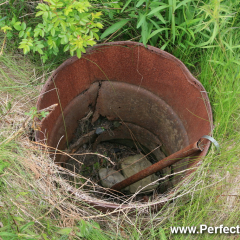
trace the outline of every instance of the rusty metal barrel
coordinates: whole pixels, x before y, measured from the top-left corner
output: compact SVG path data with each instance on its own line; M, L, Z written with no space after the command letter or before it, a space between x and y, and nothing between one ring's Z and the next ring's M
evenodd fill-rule
M126 123L126 127L116 131L115 137L104 134L97 141L106 141L116 138L123 139L133 137L129 133L129 128L134 133L137 139L141 144L152 148L160 143L164 146L165 152L170 155L197 141L204 135L212 135L212 113L208 95L201 83L193 76L182 62L170 54L157 48L149 46L145 47L139 43L127 41L128 42L115 42L97 45L88 49L81 59L72 57L59 66L48 79L42 90L37 103L38 111L57 103L58 105L41 123L41 131L37 131L37 141L46 140L49 146L61 150L66 149L74 134L80 120L85 117L92 109L94 122L101 115L111 121L118 120ZM209 141L202 151L196 153L190 158L186 158L174 164L172 168L175 173L182 172L173 177L174 185L180 184L188 172L182 170L190 169L198 164L207 153L210 143ZM85 201L102 211L113 211L119 208L130 208L127 204L120 205L92 199L85 199ZM56 155L54 161L59 162L62 155Z

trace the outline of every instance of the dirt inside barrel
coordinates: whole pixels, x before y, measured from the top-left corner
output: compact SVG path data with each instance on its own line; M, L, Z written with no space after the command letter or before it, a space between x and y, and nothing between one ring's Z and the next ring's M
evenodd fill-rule
M69 140L64 150L75 158L70 158L66 155L61 156L58 161L71 171L82 176L78 183L80 184L85 183L84 188L91 196L120 204L126 201L129 197L129 193L123 191L117 193L113 193L101 187L101 181L99 174L100 168L111 168L116 171L122 172L121 165L121 161L127 157L138 154L142 154L153 164L175 151L180 150L183 146L188 144L184 130L181 122L177 116L167 104L152 93L144 89L125 83L102 81L98 81L93 84L70 103L64 112L64 119L60 116L56 124L56 129L65 122L67 128L71 126L68 136ZM181 176L177 175L171 175L178 169L186 168L186 159L179 163L155 173L158 179L163 179L158 181L158 187L153 191L146 193L139 192L134 198L135 201L143 201L165 193L171 189ZM77 111L83 112L81 108L83 102L88 102L88 108L84 107L85 112L82 118L78 119L71 117L77 115ZM96 187L92 190L93 183L100 187ZM67 180L74 181L72 177ZM169 146L168 141L173 141Z

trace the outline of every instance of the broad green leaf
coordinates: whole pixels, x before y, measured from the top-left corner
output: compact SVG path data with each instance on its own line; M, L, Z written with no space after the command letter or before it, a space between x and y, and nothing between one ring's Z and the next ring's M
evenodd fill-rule
M131 20L129 19L126 19L122 20L114 24L105 30L101 36L100 39L102 39L115 32L121 28L128 22Z

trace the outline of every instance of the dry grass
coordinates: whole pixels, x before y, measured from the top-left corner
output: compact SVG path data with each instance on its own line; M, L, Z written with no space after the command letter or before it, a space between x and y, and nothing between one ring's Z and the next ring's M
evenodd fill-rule
M89 221L93 220L99 223L101 227L100 233L106 233L108 237L123 239L157 239L159 228L164 228L167 233L170 226L191 223L196 225L205 222L213 225L232 224L239 217L240 175L240 169L234 165L239 159L238 142L223 142L226 146L222 155L216 157L214 150L211 150L203 165L199 167L192 179L186 179L182 186L171 191L171 195L157 195L154 200L146 202L134 202L135 194L124 201L129 205L125 210L118 208L113 213L102 213L86 203L97 199L91 192L104 190L92 182L82 176L55 164L48 154L49 149L43 144L37 144L29 140L29 129L32 125L31 121L26 129L13 140L7 144L5 143L21 128L27 117L24 113L34 106L42 85L33 86L19 89L13 87L28 84L29 78L34 82L42 81L48 74L40 76L34 75L33 66L29 65L24 69L18 69L16 76L12 72L10 66L14 66L2 60L1 65L3 70L0 74L1 86L14 88L3 88L0 97L0 106L3 113L0 119L1 130L0 135L0 159L10 163L10 167L6 168L0 178L4 185L0 199L0 208L4 209L2 214L18 216L27 221L35 221L34 230L38 235L45 231L52 236L58 236L55 229L69 227L73 230L70 235L70 239L81 239L74 234L78 229L77 224L81 220ZM159 211L154 213L149 210L151 206L157 203L163 203L167 201L166 205ZM115 202L101 199L96 200L106 204ZM129 216L128 213L131 207L137 210ZM219 168L216 164L212 167L212 161L221 163ZM230 160L235 160L224 165L222 162ZM14 82L4 82L10 79ZM17 62L25 61L20 58ZM175 237L169 234L170 238ZM229 171L225 171L227 166Z

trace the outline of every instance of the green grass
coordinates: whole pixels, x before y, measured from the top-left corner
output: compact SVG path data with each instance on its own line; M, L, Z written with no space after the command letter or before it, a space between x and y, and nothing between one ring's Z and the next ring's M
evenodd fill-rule
M191 182L180 189L178 194L174 200L168 203L156 214L142 215L137 211L135 215L129 216L122 214L116 216L104 215L90 207L78 202L61 184L61 174L65 171L54 165L43 148L32 144L28 140L28 129L9 143L5 143L22 125L26 117L24 113L29 111L31 107L35 105L40 89L51 72L56 67L69 56L63 56L43 66L36 56L25 57L20 54L6 51L0 58L0 169L0 221L3 226L0 230L0 239L124 239L161 239L238 239L237 235L211 234L196 235L180 234L174 235L170 233L170 226L197 226L204 224L211 226L233 226L240 225L240 204L239 200L240 192L240 168L239 164L240 150L240 120L240 63L239 40L240 36L238 28L239 16L235 1L231 1L227 3L237 11L229 23L223 22L228 34L223 34L220 39L218 34L214 43L215 47L201 48L182 47L177 44L172 44L167 50L183 61L195 76L203 85L208 93L212 107L214 122L213 136L219 143L221 147L220 153L212 146L202 164L195 173ZM133 38L138 37L138 33L131 25L123 37ZM198 44L205 42L204 37L198 35ZM120 41L122 36L120 32L115 37Z

